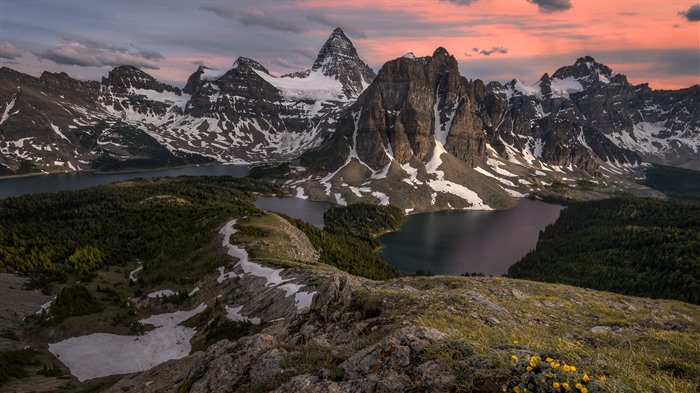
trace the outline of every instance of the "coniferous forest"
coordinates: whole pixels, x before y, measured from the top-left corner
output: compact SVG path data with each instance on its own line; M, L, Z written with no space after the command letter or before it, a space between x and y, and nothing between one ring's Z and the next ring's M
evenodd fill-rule
M535 249L509 268L507 277L562 283L637 296L676 299L700 305L700 204L689 202L629 197L589 202L574 203L562 211L560 218L541 233Z

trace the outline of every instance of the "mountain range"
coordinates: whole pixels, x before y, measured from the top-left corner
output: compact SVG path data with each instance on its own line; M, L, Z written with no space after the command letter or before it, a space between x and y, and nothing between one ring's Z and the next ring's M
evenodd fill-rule
M571 193L637 188L631 180L650 162L700 170L700 85L674 91L652 90L647 84L631 85L625 76L585 56L530 85L516 79L504 84L463 78L455 58L440 47L431 56L417 57L410 53L385 63L376 75L361 58L343 31L335 28L309 69L276 77L257 61L239 56L230 69L218 70L200 66L188 79L183 89L165 84L131 65L116 67L101 81L79 81L63 73L45 72L38 78L4 67L0 69L0 175L39 172L130 169L211 162L240 163L266 163L299 160L288 179L297 196L346 203L363 200L396 205L408 211L447 208L489 209L511 207L517 197L562 187Z

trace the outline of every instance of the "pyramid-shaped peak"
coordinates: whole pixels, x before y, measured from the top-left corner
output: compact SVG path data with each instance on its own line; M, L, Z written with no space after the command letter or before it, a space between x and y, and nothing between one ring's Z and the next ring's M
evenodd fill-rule
M358 95L372 80L375 76L374 72L360 58L355 48L342 29L336 28L328 38L319 52L316 60L311 69L312 72L319 72L326 76L332 77L340 81L344 86L343 90L347 97Z
M360 60L356 50L352 43L341 28L336 28L331 34L322 47L312 68L313 71L323 67L324 63L332 62L334 58L343 57Z

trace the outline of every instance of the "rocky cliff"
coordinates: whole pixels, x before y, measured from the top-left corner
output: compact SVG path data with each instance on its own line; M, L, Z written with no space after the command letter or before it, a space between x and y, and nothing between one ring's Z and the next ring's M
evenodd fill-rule
M631 187L618 175L633 176L640 173L645 161L697 166L700 140L699 86L676 92L650 91L646 85L634 86L622 75L588 57L579 58L574 65L562 67L551 76L545 74L535 85L527 86L517 78L504 85L494 81L485 86L480 80L468 80L460 75L456 60L441 47L432 56L417 58L410 54L386 63L370 86L340 117L336 133L319 148L304 155L301 164L310 170L299 175L298 194L342 203L363 200L394 204L409 211L436 208L500 208L512 206L511 198L530 193L547 193L552 183L573 189L582 178L588 184L596 184L603 194Z

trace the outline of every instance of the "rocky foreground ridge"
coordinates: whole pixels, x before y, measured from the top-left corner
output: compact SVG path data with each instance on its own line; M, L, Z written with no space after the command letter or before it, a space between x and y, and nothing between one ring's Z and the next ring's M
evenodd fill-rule
M72 355L92 356L100 348L82 348L79 338L70 345L58 345L70 336L62 327L45 330L50 349L65 376L41 376L33 369L30 378L13 380L3 386L3 392L85 390L114 392L481 392L522 391L530 384L549 388L553 382L570 384L571 390L578 382L590 392L695 392L700 381L697 359L700 352L700 307L687 303L631 297L562 285L492 277L405 277L381 282L357 277L320 262L318 252L303 232L272 212L226 222L209 245L224 265L203 275L193 285L197 286L177 304L144 294L164 288L145 286L143 295L128 298L129 308L146 321L187 313L175 329L192 331L186 351L182 357L132 372L124 370L143 358L112 364L109 352L88 362ZM209 325L221 326L222 319L237 324L237 339L217 339ZM141 273L133 265L108 273L133 282ZM118 336L135 345L146 340L152 326L138 336ZM536 364L536 379L529 374L532 361Z
M271 287L265 280L244 275L218 282L214 277L204 278L194 304L204 301L217 313L222 304L244 305L237 309L240 318L258 321L261 331L234 341L224 340L186 358L169 362L148 371L125 376L107 391L167 392L177 388L179 392L266 392L425 392L444 391L489 392L511 391L522 382L521 370L533 355L552 358L561 364L575 365L578 371L563 375L561 370L551 372L558 378L588 378L585 384L592 391L622 392L627 391L694 392L698 382L697 354L700 335L700 308L686 303L630 297L561 285L488 277L413 277L380 282L355 277L314 261L314 251L308 242L300 241L298 247L288 248L268 267L283 268L279 276L314 296L307 307L297 307L283 286ZM276 248L272 239L262 240L254 247ZM298 255L307 262L293 262ZM231 271L242 273L239 265Z

